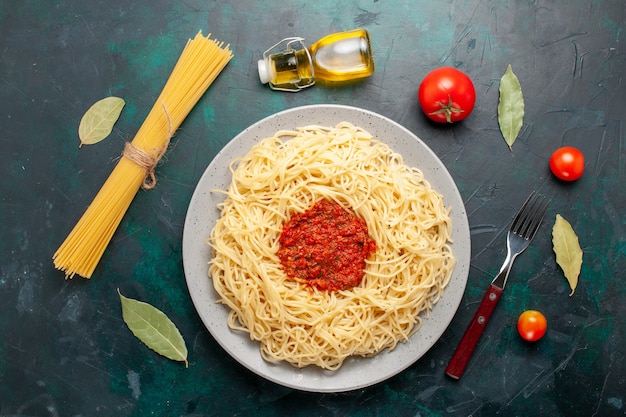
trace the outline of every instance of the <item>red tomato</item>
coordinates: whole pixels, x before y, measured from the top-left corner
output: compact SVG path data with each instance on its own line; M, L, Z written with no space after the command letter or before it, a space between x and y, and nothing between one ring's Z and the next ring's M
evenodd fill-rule
M518 331L522 338L528 341L536 341L542 338L546 332L547 328L547 321L545 317L541 312L534 310L526 310L519 317L517 325Z
M566 147L562 147L558 149L551 155L550 162L550 168L553 174L561 180L570 181L576 180L582 176L584 169L584 157L581 151L573 147L568 146Z
M474 86L471 80L466 74L459 70L451 67L440 67L427 74L420 84L418 92L418 99L421 107L426 116L435 122L444 123L450 123L462 120L469 116L474 107L476 95Z

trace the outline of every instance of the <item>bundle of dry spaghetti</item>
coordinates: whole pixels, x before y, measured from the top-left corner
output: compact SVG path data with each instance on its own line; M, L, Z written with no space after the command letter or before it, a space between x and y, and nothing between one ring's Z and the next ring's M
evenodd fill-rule
M191 110L233 56L229 46L210 38L210 34L204 37L200 31L194 38L189 40L156 102L132 141L126 144L122 157L82 217L53 256L54 264L56 268L65 272L66 278L71 278L76 274L89 279L140 186L150 189L155 185L154 168L167 149L171 138Z

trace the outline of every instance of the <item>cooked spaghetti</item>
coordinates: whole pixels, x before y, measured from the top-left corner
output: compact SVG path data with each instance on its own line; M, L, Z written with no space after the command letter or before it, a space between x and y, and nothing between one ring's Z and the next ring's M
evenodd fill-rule
M451 221L441 195L430 186L419 170L405 165L401 156L362 129L344 122L334 127L311 126L291 131L280 131L256 144L245 157L231 162L232 180L224 201L219 206L221 214L207 241L214 251L208 270L221 302L230 308L228 326L248 333L251 339L260 342L261 356L268 361L285 361L297 367L314 365L335 371L350 356L371 356L385 349L391 350L401 341L405 341L420 328L423 316L427 317L448 283L455 263L451 248ZM360 283L350 288L331 291L320 290L287 277L277 254L282 227L295 213L303 213L321 199L333 200L365 221L376 248L375 253L366 260L364 275Z
M193 39L188 41L170 76L156 102L131 143L127 143L122 157L94 199L72 231L54 254L53 259L55 267L65 272L67 279L77 274L85 278L90 278L122 218L140 187L151 188L155 185L154 168L168 147L171 138L188 114L232 57L232 53L228 47L199 33Z

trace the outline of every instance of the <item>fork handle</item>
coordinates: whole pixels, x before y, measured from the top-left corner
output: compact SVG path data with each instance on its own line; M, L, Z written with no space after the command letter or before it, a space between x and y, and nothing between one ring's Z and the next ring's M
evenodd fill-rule
M447 375L455 379L460 379L487 324L501 296L503 289L492 284L484 296L477 311L474 316L449 363L445 371Z

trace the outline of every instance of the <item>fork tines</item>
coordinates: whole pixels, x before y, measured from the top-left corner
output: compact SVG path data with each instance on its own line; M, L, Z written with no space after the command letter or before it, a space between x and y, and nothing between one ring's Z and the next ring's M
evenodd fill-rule
M546 213L549 203L543 196L537 194L533 191L529 196L520 209L512 223L510 230L514 233L529 240L533 238Z

